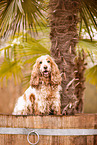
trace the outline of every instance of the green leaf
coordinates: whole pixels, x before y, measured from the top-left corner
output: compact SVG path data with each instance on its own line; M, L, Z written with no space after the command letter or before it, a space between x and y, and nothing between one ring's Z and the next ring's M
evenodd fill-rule
M31 38L31 36L26 33L24 33L24 37L21 33L18 38L16 35L12 41L9 41L9 45L5 47L0 49L1 53L4 49L5 54L4 57L4 61L5 62L1 63L0 70L0 78L2 82L5 77L6 79L6 80L12 76L14 76L15 82L16 82L17 78L19 81L21 77L22 79L22 72L24 69L26 65L26 64L30 63L31 68L32 66L38 57L42 55L49 54L50 54L50 51L40 44L41 40L42 39L36 40L35 38ZM27 38L27 42L26 40Z
M87 52L87 49L89 52L93 51L94 53L97 52L97 41L96 40L92 40L92 41L89 39L79 39L79 41L77 45L77 47L79 47L83 49Z
M28 88L30 84L29 84L31 77L31 73L29 73L25 75L24 76L22 80L22 84L24 87L25 85L27 89Z
M32 27L33 32L37 32L37 25L41 27L42 23L44 25L46 25L46 19L44 15L45 10L43 6L41 8L41 3L45 2L42 0L41 2L41 0L37 2L36 0L23 0L25 1L19 0L4 0L0 2L0 30L1 28L0 33L0 37L2 37L8 34L8 35L10 34L11 36L11 34L15 35L15 33L20 31L21 29L22 33L24 30L30 29L30 31Z
M94 59L93 61L94 57L93 59L93 54L97 55L97 41L93 40L92 41L89 39L79 39L79 41L76 47L76 51L77 49L81 51L83 49L88 55L93 63L94 63Z
M94 66L86 70L85 77L86 75L86 81L90 81L88 82L90 83L97 86L97 65L94 65Z
M26 60L25 60L23 65L30 63L32 67L37 58L41 56L42 55L36 55L38 56L34 56Z
M50 51L42 45L42 41L41 39L39 40L34 39L36 38L31 38L31 36L27 34L24 34L24 37L23 35L19 35L19 37L16 36L13 40L14 41L9 41L9 45L5 47L0 49L0 51L10 49L11 53L10 55L10 59L15 59L13 60L17 59L15 60L22 59L24 56L26 60L26 57L30 56L34 57L32 56L39 55L37 56L45 54L50 54ZM25 40L27 39L27 41ZM27 38L26 37L27 35ZM28 61L28 58L27 59Z
M93 34L94 32L93 31L94 27L97 31L97 2L94 0L89 1L91 0L82 0L80 4L80 15L79 15L81 20L84 22L84 25L82 25L80 30L78 31L80 31L79 34L80 34L82 28L87 29L87 31L89 35L91 40L92 40ZM78 23L83 23L81 21ZM85 24L85 28L84 26Z
M14 81L16 85L17 80L19 83L23 75L22 72L21 65L19 61L18 62L12 61L12 62L9 60L4 60L4 61L0 66L0 82L1 80L2 82L5 77L7 81L9 77L9 80L13 75L14 77Z

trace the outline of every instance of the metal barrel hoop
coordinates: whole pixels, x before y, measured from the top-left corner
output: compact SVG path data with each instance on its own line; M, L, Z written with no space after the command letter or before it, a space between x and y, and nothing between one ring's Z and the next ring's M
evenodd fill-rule
M37 145L39 141L39 134L35 131L33 130L29 132L27 136L27 140L29 143L29 144L33 145ZM37 142L33 143L29 140L29 135L31 135L31 133L35 133L33 134L38 136L38 138Z

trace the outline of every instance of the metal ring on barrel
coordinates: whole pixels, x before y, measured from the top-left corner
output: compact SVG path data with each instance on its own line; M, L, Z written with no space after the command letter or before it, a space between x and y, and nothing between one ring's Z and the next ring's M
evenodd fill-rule
M27 141L28 139L29 144L34 145L38 144L39 140L39 134L33 130L29 132L27 136ZM38 136L38 138L37 142L34 143L30 142L29 137L30 134L31 136L31 133L35 133L33 134Z

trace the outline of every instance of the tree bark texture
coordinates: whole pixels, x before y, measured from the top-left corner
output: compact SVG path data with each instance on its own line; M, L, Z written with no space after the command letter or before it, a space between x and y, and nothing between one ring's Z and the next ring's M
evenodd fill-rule
M87 63L85 63L85 60L86 56L84 50L81 51L83 52L78 51L77 57L75 59L75 94L78 100L78 101L75 108L77 111L77 113L83 112L84 101L83 97L84 95L85 83L85 79L84 74L86 67Z
M50 22L51 30L50 34L51 44L51 54L52 56L55 60L59 67L60 71L62 75L62 93L61 97L62 113L68 115L77 113L82 111L82 109L78 109L78 107L76 107L78 103L78 98L77 93L75 93L76 78L78 80L77 76L75 76L75 72L77 71L75 65L75 59L76 55L75 51L75 47L78 41L77 26L78 20L79 22L78 18L79 4L80 6L79 0L50 0L50 5L49 3L50 11ZM83 105L80 107L83 108Z

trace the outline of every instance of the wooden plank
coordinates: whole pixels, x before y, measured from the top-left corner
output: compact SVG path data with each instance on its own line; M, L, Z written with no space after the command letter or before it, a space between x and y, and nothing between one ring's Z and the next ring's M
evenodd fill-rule
M90 145L94 145L94 136L87 136L87 144ZM96 144L95 143L95 145L96 145Z
M4 115L0 115L0 127L5 127L3 126L10 127L17 127L19 126L21 128L25 127L26 128L36 128L37 125L37 128L43 128L44 125L47 128L57 129L57 128L61 129L59 128L67 129L65 128L69 129L68 128L70 129L75 128L75 129L77 128L81 129L82 128L89 129L93 129L94 127L95 120L95 116L97 116L97 115L90 114L88 115L84 114L86 115L80 114L82 115L68 116L20 116ZM59 121L60 119L62 123L58 126L57 126L59 123Z
M95 118L94 129L97 129L97 115L95 115ZM97 135L95 135L94 138L94 144L97 145Z
M92 129L97 128L97 114L77 114L79 115L71 116L22 116L4 115L0 115L0 127L4 127L19 128L25 128L50 129ZM97 143L97 136L46 136L48 135L44 136L40 135L40 140L38 145L84 145L96 145ZM25 145L29 145L29 143L27 141L27 135L0 135L0 144L3 145L21 145L21 144ZM38 138L37 137L31 136L31 140L34 141Z

